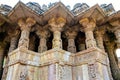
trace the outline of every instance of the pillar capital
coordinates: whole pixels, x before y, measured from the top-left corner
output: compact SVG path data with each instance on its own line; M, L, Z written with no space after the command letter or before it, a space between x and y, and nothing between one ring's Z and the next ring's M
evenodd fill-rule
M18 36L20 33L20 31L18 30L13 30L15 31L11 30L7 32L9 33L8 34L11 38L14 37Z
M24 19L22 18L18 20L18 25L20 26L21 30L30 30L31 28L36 22L35 20L29 17L30 18Z
M105 29L101 28L97 28L97 30L95 32L95 36L98 37L103 37L104 33L105 33Z
M84 32L85 31L93 31L96 26L96 22L95 19L91 18L91 19L88 18L84 18L80 20L79 23L82 24Z
M54 32L55 31L61 31L66 22L66 20L62 17L57 17L59 18L54 17L52 18L48 21L48 22L51 27L50 29Z
M66 31L65 30L65 34L68 39L75 39L75 37L76 37L78 32L73 30L74 29L70 28Z
M43 28L39 26L37 28L36 34L37 34L39 38L43 38L48 39L46 38L50 37L50 33L49 30L43 27Z

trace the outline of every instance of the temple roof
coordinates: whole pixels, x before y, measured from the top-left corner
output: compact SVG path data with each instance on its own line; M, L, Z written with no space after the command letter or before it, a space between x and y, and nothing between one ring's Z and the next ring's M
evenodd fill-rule
M78 23L79 20L86 17L91 17L95 19L96 19L98 25L100 25L114 18L119 18L120 16L120 11L116 12L115 11L113 7L112 8L112 4L107 5L105 4L100 6L97 4L91 7L90 7L85 3L79 3L75 4L74 8L71 10L66 7L62 2L57 2L48 6L48 8L46 5L42 6L46 9L42 9L40 5L34 2L30 2L26 4L25 4L20 1L15 5L15 7L11 9L11 7L10 9L8 5L8 7L11 11L6 15L7 14L1 14L7 22L14 23L17 21L18 21L18 19L22 18L31 17L35 19L38 23L42 25L46 24L49 19L53 17L57 17L61 16L65 18L67 22L67 24L72 25L76 23ZM2 18L1 15L0 18Z

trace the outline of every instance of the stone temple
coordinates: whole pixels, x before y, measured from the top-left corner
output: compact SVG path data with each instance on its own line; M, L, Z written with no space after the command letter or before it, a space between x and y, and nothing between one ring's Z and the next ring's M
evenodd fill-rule
M72 10L69 5L65 5L61 2L50 3L49 5L45 5L40 6L37 2L29 2L26 4L19 2L13 8L7 5L2 4L0 7L0 76L1 80L120 80L119 76L120 72L120 58L117 58L116 53L115 54L116 49L120 48L120 11L115 11L112 4L105 4L99 5L97 4L91 7L90 7L85 3L78 3L74 5Z

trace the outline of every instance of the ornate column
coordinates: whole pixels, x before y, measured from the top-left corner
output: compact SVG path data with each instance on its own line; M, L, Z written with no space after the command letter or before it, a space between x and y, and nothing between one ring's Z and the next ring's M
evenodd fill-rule
M105 32L106 31L102 30L99 29L95 31L95 34L97 45L101 50L106 51L104 49L103 40L103 36Z
M47 46L46 41L47 43L47 38L50 37L50 34L48 30L43 28L39 26L37 30L37 32L36 32L40 39L38 50L39 53L41 53L45 51L47 51Z
M35 49L35 38L36 40L35 35L31 35L30 37L29 46L29 50L30 50L34 51Z
M62 44L61 36L61 32L63 29L64 24L65 26L66 20L64 18L60 17L56 18L53 18L49 20L49 25L52 27L50 29L53 33L53 43L52 41L53 45L52 47L57 49L61 49L60 48L62 49Z
M84 33L85 31L86 39L86 46L87 48L96 47L96 42L94 38L93 31L96 25L95 22L95 20L93 19L83 18L85 19L80 20L79 23L82 24L83 28Z
M20 25L21 32L21 36L19 40L18 47L23 47L28 49L29 45L29 34L32 26L36 23L35 20L34 20L31 18L27 18L26 20L20 19L18 22L19 27Z
M9 52L7 53L9 53L15 49L16 49L17 45L18 36L20 33L20 31L18 30L16 30L12 33L7 33L11 36L11 40L10 43Z
M68 42L68 47L67 48L69 52L75 53L76 51L75 41L74 41L77 34L77 32L75 31L72 30L74 29L70 29L66 31L65 34L67 36Z
M112 75L115 80L119 80L120 79L120 75L119 77L120 73L120 72L117 62L116 62L114 54L115 54L114 51L114 49L115 43L110 41L106 41L105 43L108 54L108 56L110 61L110 65L111 69ZM108 71L110 72L110 70ZM111 75L111 74L110 74L110 75Z
M112 26L112 30L114 33L116 37L117 41L117 47L120 48L120 21L118 20L114 20L116 21L111 21L110 23Z

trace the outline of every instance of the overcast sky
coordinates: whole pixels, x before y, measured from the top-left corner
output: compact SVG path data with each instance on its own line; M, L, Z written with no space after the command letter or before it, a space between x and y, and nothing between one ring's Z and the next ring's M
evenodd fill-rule
M50 2L54 2L58 1L56 2L60 1L64 3L66 5L70 5L71 6L71 10L75 4L78 3L86 3L90 6L94 6L96 4L100 4L98 5L102 4L106 3L104 4L108 4L112 3L116 11L120 10L120 0L20 0L24 3L26 3L30 1L32 2L36 2L40 4L41 5L46 4L47 6ZM5 4L9 5L13 7L15 6L15 3L16 5L19 0L0 0L0 4ZM118 50L118 54L119 52L118 56L120 57L120 50Z
M26 3L30 1L33 2L37 2L41 5L45 4L49 4L51 2L61 1L62 2L66 5L70 5L71 6L71 10L72 8L74 5L74 4L79 3L86 3L90 6L93 6L98 3L99 5L102 4L106 3L107 4L112 3L116 11L119 10L120 10L120 0L21 0L23 3ZM14 6L19 0L0 0L0 4L7 4L13 7L14 7Z

